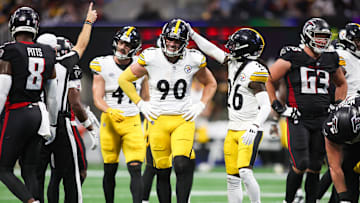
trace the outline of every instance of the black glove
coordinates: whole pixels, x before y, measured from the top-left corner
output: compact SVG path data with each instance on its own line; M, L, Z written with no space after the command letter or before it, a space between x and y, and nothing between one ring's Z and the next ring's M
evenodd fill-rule
M284 111L285 113L286 107L281 104L280 101L276 100L274 100L272 104L272 107L280 116Z

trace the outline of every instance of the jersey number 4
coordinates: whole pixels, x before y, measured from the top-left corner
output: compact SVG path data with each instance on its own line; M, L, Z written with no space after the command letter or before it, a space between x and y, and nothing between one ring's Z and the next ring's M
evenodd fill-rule
M39 90L42 88L43 82L43 77L42 75L45 69L45 59L43 58L29 57L28 66L28 70L30 73L31 74L27 77L26 88L28 90Z
M118 102L116 103L121 104L122 102L122 100L124 96L124 94L123 90L119 87L118 88L115 92L112 93L112 97L118 98ZM129 104L132 103L131 99L129 99ZM133 84L135 87L136 89L136 83L133 83Z
M301 89L301 93L306 94L328 94L329 81L330 77L328 72L323 70L318 69L314 69L306 67L302 67L300 68L301 76L301 84L302 82Z

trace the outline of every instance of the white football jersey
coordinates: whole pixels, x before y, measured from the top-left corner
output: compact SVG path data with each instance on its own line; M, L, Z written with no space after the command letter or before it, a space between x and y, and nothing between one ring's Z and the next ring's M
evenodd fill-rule
M206 67L206 58L202 53L194 49L185 49L182 58L178 60L175 64L169 62L160 48L147 48L139 55L138 63L144 66L147 70L149 77L150 103L158 108L158 113L161 115L181 115L192 106L192 100L190 94L193 77L196 72L201 68Z
M268 72L266 68L257 61L252 61L247 64L240 73L237 73L240 66L241 66L242 62L238 62L235 60L230 60L228 63L228 110L229 120L228 129L233 130L247 130L248 126L253 123L259 111L259 107L255 96L252 91L248 86L251 81L257 82L261 82L265 83L268 78Z
M347 96L352 96L356 95L358 90L360 90L360 59L355 56L348 51L339 49L336 50L337 54L338 52L341 67L345 69L346 73L345 72L345 77L348 85Z
M113 55L109 55L102 57L98 57L94 59L90 62L90 67L93 72L102 76L105 82L105 94L104 99L107 104L112 108L117 109L124 111L123 116L134 116L140 113L139 112L138 108L122 90L118 84L118 79L120 75L123 71L116 63L113 58ZM140 94L141 86L144 76L133 83L139 95ZM137 62L137 58L135 55L133 58L133 63Z

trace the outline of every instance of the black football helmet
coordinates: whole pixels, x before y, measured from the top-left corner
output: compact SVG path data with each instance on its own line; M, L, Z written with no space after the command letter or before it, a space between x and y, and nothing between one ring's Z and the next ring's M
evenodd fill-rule
M15 37L15 34L19 32L28 32L33 34L33 38L35 38L38 32L39 26L39 21L40 21L38 13L31 8L29 7L21 7L14 11L14 12L11 16L8 24L12 37Z
M303 27L302 32L300 35L302 44L306 45L311 48L314 52L319 54L323 52L328 49L331 39L332 34L330 28L330 27L326 21L320 18L312 18L306 22Z
M356 23L348 23L345 27L345 31L342 33L339 32L339 38L344 45L346 50L350 51L350 52L359 57L360 57L360 25Z
M140 34L136 28L132 26L127 26L125 27L124 27L120 30L116 32L116 33L113 37L113 51L115 56L120 60L122 60L130 58L136 54L141 48L142 42L141 44L141 39ZM117 47L119 40L123 41L130 44L131 45L131 49L127 55L121 54L121 53L117 51Z
M358 136L360 128L360 114L357 108L353 106L347 105L343 105L334 113L330 115L324 123L323 128L323 134L330 140L336 143L341 144L352 140Z
M57 57L61 57L67 54L72 50L73 46L73 45L70 40L64 37L60 37L62 36L58 37L57 38L57 48L56 46L57 53Z
M229 50L232 57L236 59L246 58L251 59L256 59L262 54L265 44L264 40L260 33L255 30L251 28L241 28L231 35L228 40L225 46Z
M162 50L166 56L173 57L182 55L185 48L188 44L189 40L189 31L186 25L186 22L180 19L173 19L164 25L160 36L161 42L161 46ZM179 49L175 51L171 51L167 49L166 44L166 39L173 39L181 41L181 45Z

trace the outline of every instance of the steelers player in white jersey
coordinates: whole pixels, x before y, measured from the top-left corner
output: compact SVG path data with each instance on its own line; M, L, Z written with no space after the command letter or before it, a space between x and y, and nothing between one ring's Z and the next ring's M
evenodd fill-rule
M347 97L351 96L355 96L360 89L360 73L359 69L360 65L360 25L356 23L348 23L343 30L339 32L339 42L335 47L340 59L340 64L344 72L346 80L348 84Z
M262 127L271 110L269 98L265 88L265 82L267 81L269 73L267 68L258 58L261 54L264 48L265 43L263 38L260 33L251 28L242 28L238 30L230 36L225 46L229 49L230 55L217 47L200 35L192 30L188 23L191 38L194 40L200 49L210 56L214 57L219 63L227 65L228 69L228 108L229 116L228 133L225 139L224 146L224 153L227 176L228 198L228 203L235 203L242 202L243 196L241 186L242 181L252 202L260 202L260 188L253 174L252 168L255 160L258 147L262 138Z
M174 167L177 179L176 184L176 194L178 203L187 203L191 189L193 180L193 172L192 163L190 159L194 140L194 135L195 125L193 121L203 110L214 94L216 89L216 81L212 74L206 67L206 57L197 50L186 48L189 38L189 31L184 21L180 19L173 19L164 25L161 35L161 48L148 48L141 53L137 62L133 64L120 76L118 81L120 86L124 91L139 108L143 114L151 123L148 130L151 150L154 161L154 165L157 170L157 190L159 201L163 203L167 203L171 202L171 189L170 184L171 162L170 156L173 156ZM149 102L142 100L136 92L132 82L137 80L147 74L149 78L150 98ZM191 99L190 92L192 81L194 76L205 86L201 100L197 104L192 104Z
M141 121L138 108L126 95L117 83L117 79L124 70L131 64L136 63L137 59L135 55L141 48L141 39L138 30L132 26L125 26L113 36L113 48L114 54L93 59L90 63L90 69L94 72L93 83L93 97L95 106L103 112L101 116L100 139L101 150L104 162L104 169L103 186L106 202L110 203L114 202L115 176L118 166L120 149L122 149L125 156L128 170L131 176L130 190L132 194L133 203L140 203L142 198L143 183L141 177L141 166L145 156L145 143L143 133L141 126ZM142 91L143 98L148 97L147 79L142 78L131 84L138 92Z

